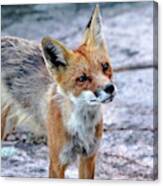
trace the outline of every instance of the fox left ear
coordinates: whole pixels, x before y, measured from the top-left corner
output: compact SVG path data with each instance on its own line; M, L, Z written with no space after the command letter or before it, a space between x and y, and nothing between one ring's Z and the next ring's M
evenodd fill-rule
M44 37L42 40L41 44L42 46L43 52L45 59L46 64L48 68L50 71L54 70L58 70L58 71L65 68L68 64L68 60L71 53L71 51L66 48L62 43L49 37Z
M86 31L85 29L83 44L84 43L88 45L97 46L104 46L104 41L102 29L102 19L100 13L99 5L97 4L88 23L86 27Z

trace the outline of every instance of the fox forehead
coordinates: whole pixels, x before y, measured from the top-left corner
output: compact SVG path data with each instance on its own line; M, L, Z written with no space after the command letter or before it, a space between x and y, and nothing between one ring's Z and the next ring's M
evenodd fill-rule
M91 72L95 71L96 72L100 70L101 72L101 64L108 62L111 68L111 65L108 53L107 51L103 49L101 50L97 48L91 48L84 45L83 45L78 48L79 49L74 50L72 58L72 61L70 57L70 66L74 66L75 70L81 69L82 70Z

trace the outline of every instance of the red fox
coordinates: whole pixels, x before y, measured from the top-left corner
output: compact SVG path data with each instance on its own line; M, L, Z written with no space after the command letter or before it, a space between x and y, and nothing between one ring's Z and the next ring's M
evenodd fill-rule
M112 80L112 69L107 47L102 32L102 24L99 7L97 5L93 12L85 31L83 40L81 44L77 49L73 50L68 49L60 42L49 37L43 38L39 46L34 43L23 39L12 37L3 37L1 40L2 78L2 111L1 115L2 129L2 139L5 135L8 128L7 119L11 114L15 125L20 114L18 114L19 109L32 117L37 125L44 126L47 130L50 163L49 168L49 178L64 178L64 174L67 167L79 156L80 160L79 167L79 177L82 179L94 179L96 155L102 137L103 129L103 123L101 109L101 105L112 101L116 92L116 88Z

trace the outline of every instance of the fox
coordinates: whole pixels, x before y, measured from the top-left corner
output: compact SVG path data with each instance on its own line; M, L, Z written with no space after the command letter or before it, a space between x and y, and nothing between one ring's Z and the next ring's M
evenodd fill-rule
M1 37L1 50L2 72L1 92L2 96L1 111L1 138L4 139L7 134L15 128L21 117L27 118L31 118L37 126L42 127L39 131L45 131L47 136L49 153L49 178L65 178L65 171L71 163L79 159L79 179L94 179L97 154L102 138L103 130L102 105L112 101L116 94L116 86L113 82L113 71L107 45L104 38L102 28L102 20L99 5L96 5L93 11L90 19L85 29L83 38L80 46L72 50L68 48L61 42L46 35L39 44L22 38L7 36ZM7 121L12 118L12 122Z

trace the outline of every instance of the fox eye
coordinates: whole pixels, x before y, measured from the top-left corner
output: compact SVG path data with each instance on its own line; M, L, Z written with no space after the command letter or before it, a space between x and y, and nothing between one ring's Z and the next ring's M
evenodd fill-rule
M109 69L109 63L106 63L102 64L102 67L104 72Z
M88 80L88 76L87 78L86 74L84 74L77 78L77 81L82 82L84 82Z

